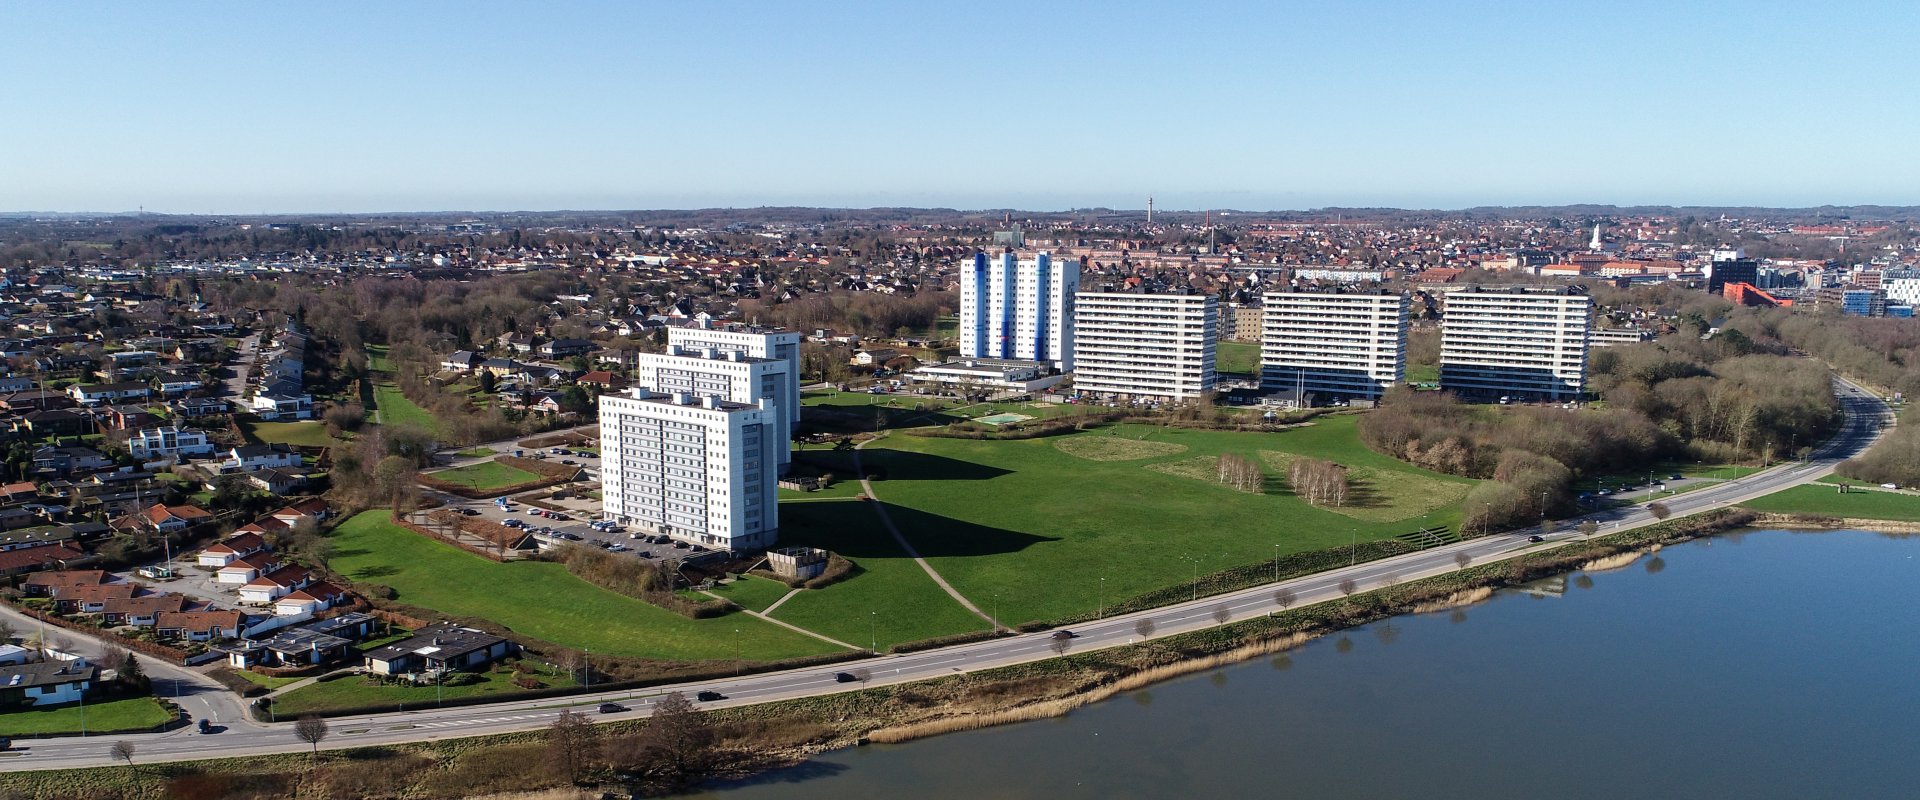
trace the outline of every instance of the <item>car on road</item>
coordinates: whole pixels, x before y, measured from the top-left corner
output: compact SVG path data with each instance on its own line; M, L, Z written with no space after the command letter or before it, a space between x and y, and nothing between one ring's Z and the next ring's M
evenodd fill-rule
M637 556L643 558L652 558L653 554L651 550L641 550L636 553Z
M1893 483L1884 483L1880 484L1880 488L1887 489L1899 489L1898 485Z
M626 546L621 544L611 544L606 548L611 552L625 552L631 549Z
M460 514L467 516L477 516L481 514L479 510L471 508L464 508L460 510Z
M1543 536L1536 534L1528 537L1528 541L1534 543L1539 543L1545 541Z
M696 700L703 702L712 702L726 699L726 696L716 691L708 690L704 690L696 693Z
M616 703L607 702L609 703L603 703L598 706L598 713L605 714L621 713L631 710L627 707Z
M833 677L837 682L846 683L856 682L858 678L850 672L836 672Z
M1054 631L1049 637L1055 640L1065 640L1075 638L1079 635L1070 630L1063 629Z
M217 732L209 719L201 717L198 721L197 727L200 734L211 734Z

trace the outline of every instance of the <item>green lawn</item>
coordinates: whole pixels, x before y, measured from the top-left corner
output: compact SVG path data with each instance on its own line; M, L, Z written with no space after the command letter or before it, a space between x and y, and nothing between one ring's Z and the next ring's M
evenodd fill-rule
M351 580L394 587L400 601L457 616L483 617L533 637L606 654L684 660L732 658L735 653L737 628L741 656L757 661L833 652L833 646L740 613L696 621L629 597L596 587L570 575L561 564L546 562L497 563L392 525L386 510L370 510L349 519L333 532L335 550L330 566Z
M239 423L248 434L263 443L279 443L297 446L326 447L336 446L342 442L327 435L325 423L318 420L310 420L291 422L269 422L253 420L243 420Z
M388 355L390 348L386 345L368 345L366 349L369 356L369 369L375 372L392 373L393 367Z
M864 648L877 639L879 647L956 633L987 630L988 624L962 607L936 585L928 575L903 552L878 519L870 504L862 502L782 503L781 510L781 545L826 548L855 562L861 573L822 589L805 590L777 608L772 617ZM891 508L897 523L904 524L917 515L904 509ZM978 599L983 609L991 605L991 596Z
M369 705L405 703L410 706L431 707L438 697L448 699L485 695L509 695L526 690L513 683L514 673L507 669L479 673L481 682L459 686L414 686L401 684L379 685L363 677L347 677L310 684L277 697L273 706L274 713L283 718L309 712ZM563 671L538 666L531 675L547 687L563 687L576 685L575 681Z
M752 611L762 611L788 593L789 587L785 584L771 579L753 576L747 576L710 589L713 594L729 599L739 606ZM703 600L708 598L698 597Z
M1920 521L1920 496L1904 494L1881 490L1858 490L1842 493L1835 487L1827 485L1802 485L1748 501L1741 505L1757 511L1780 513L1813 513L1852 518L1909 521Z
M455 455L459 457L472 458L478 458L496 455L496 451L486 447L476 447L471 449L458 452Z
M945 577L979 606L999 592L1002 621L1012 623L1089 612L1101 603L1178 584L1193 574L1259 562L1280 554L1346 545L1353 536L1368 540L1391 537L1425 526L1456 526L1461 518L1458 499L1474 481L1427 472L1366 449L1355 434L1356 415L1323 416L1310 426L1277 433L1239 433L1123 425L1072 435L1076 437L1120 436L1182 447L1157 456L1101 462L1071 455L1062 436L1020 441L978 441L893 435L863 451L870 464L886 466L890 479L874 483L874 493L893 510L895 522ZM1334 460L1366 476L1355 507L1335 510L1318 509L1291 495L1271 464L1267 467L1273 486L1264 494L1244 494L1208 480L1155 470L1156 465L1236 453L1261 463L1261 451ZM825 503L803 508L837 508Z
M234 670L240 677L250 682L270 690L277 689L283 686L303 680L305 677L278 677L265 675L246 670Z
M1438 384L1440 377L1440 372L1438 364L1410 364L1406 365L1404 380L1411 384Z
M431 431L438 431L437 422L429 412L408 400L396 385L387 383L379 383L374 386L375 403L379 413L380 423L388 425L413 424Z
M427 473L431 477L478 490L487 490L540 480L541 476L531 472L492 461L487 461L456 468Z
M1261 343L1228 341L1222 340L1216 344L1216 371L1222 373L1255 374L1261 371L1262 349Z
M78 703L45 709L26 709L0 713L0 735L11 736L34 734L80 733L84 716L84 729L89 732L127 731L159 725L170 719L170 713L151 696L99 703L87 703L83 709Z

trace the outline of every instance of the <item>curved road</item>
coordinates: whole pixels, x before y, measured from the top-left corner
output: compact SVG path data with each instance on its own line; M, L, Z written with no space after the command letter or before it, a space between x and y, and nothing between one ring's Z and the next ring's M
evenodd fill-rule
M330 720L331 731L322 748L340 748L510 732L546 727L565 708L605 720L645 716L655 695L669 691L719 690L728 699L705 705L732 706L839 692L851 687L833 680L835 669L870 671L872 684L900 683L1044 659L1054 655L1054 643L1044 632L910 654L880 657L846 666L813 668L656 688L642 692L617 692ZM1275 611L1274 590L1284 587L1294 593L1294 607L1340 598L1339 583L1351 578L1361 590L1455 571L1460 552L1479 564L1581 538L1576 532L1559 533L1543 544L1529 543L1525 532L1493 535L1342 569L1080 625L1070 646L1076 651L1123 645L1137 640L1136 621L1151 618L1155 637L1212 627L1220 607L1234 620ZM135 763L216 758L307 750L287 723L261 724L234 720L223 713L216 718L233 729L206 736L188 728L168 733L133 736L23 740L0 760L0 770L25 770L108 765L111 742L125 739L136 747ZM1678 516L1729 505L1823 477L1840 461L1868 447L1892 417L1879 398L1841 379L1835 387L1848 416L1846 427L1803 462L1793 462L1662 501ZM1601 522L1602 533L1646 525L1657 520L1641 505L1570 519L1570 525L1589 519ZM594 706L607 701L624 703L633 710L613 715L596 715Z

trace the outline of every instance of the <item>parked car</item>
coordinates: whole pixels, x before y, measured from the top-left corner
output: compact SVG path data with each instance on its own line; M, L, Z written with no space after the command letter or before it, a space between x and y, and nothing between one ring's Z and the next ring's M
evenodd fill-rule
M606 714L620 713L630 710L628 707L615 703L608 702L600 704L598 708L599 713Z
M461 513L466 516L477 516L481 513L479 510L471 508L461 508Z
M1899 489L1898 485L1894 483L1884 483L1879 486L1884 489Z
M716 691L708 690L704 690L696 693L696 700L703 702L711 702L726 699L726 696Z
M653 554L651 550L643 550L637 552L637 556L643 558L652 558Z

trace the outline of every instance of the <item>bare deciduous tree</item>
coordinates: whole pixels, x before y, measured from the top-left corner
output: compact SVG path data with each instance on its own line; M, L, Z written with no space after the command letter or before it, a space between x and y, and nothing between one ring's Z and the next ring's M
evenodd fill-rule
M1224 624L1231 618L1232 614L1231 610L1225 603L1215 606L1212 612L1212 616L1217 624Z
M1650 514L1658 520L1663 520L1669 517L1671 513L1670 508L1663 503L1656 503L1649 504L1647 508Z
M1454 554L1453 560L1458 568L1465 568L1472 563L1473 558L1470 554L1464 551L1459 551Z
M1345 595L1352 595L1357 589L1357 584L1352 578L1342 579L1338 584L1338 589Z
M1313 505L1340 507L1348 501L1350 490L1346 468L1328 460L1308 458L1298 458L1293 461L1289 468L1289 481L1294 494Z
M310 715L301 717L295 724L294 729L296 738L312 747L313 753L317 756L317 748L319 743L326 739L330 731L329 726L324 718Z
M598 741L594 729L583 715L564 709L548 728L548 760L560 778L570 783L577 783L582 775L596 759Z
M1134 631L1144 640L1150 638L1154 632L1156 627L1154 621L1150 618L1142 617L1134 622Z
M1222 484L1239 491L1258 494L1265 491L1265 475L1257 463L1243 456L1235 454L1223 454L1217 461L1217 478Z
M130 741L120 740L113 743L109 751L109 757L123 761L131 768L132 760L135 754L135 747Z
M1297 595L1292 590L1286 589L1277 589L1272 596L1274 601L1280 608L1285 609L1289 608L1297 599Z

